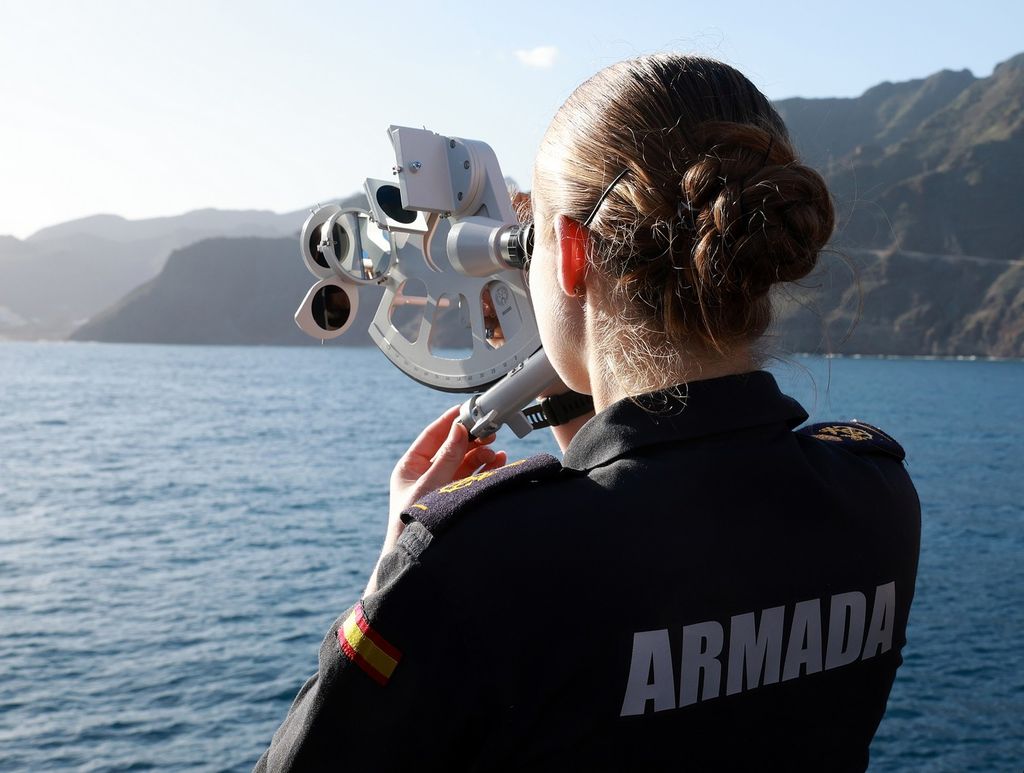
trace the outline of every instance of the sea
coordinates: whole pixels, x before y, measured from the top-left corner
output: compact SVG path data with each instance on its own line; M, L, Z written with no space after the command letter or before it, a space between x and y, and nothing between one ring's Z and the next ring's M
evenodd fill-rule
M408 379L375 349L166 346L65 343L1 343L0 348L0 771L248 771L259 757L304 679L315 670L319 642L335 617L358 598L384 536L390 468L422 427L460 397L432 391ZM815 420L861 419L880 426L903 442L924 509L921 561L904 660L871 751L871 771L1022 771L1024 754L1024 363L1011 361L791 357L769 364L785 390L801 401ZM506 430L499 441L513 459L556 447L543 431L518 441Z

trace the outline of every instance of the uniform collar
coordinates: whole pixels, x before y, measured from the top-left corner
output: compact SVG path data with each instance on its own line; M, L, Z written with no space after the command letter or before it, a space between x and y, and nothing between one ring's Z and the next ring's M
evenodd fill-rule
M793 429L809 417L799 403L781 392L773 376L764 370L694 382L670 389L621 400L599 413L583 426L569 444L564 454L563 467L583 471L602 465L645 446L685 440L758 426L781 423Z

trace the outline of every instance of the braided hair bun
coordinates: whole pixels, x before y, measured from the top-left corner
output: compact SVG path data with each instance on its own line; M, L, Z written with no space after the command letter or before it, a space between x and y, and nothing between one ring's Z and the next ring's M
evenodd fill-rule
M834 212L826 184L817 171L796 162L788 142L753 126L717 123L700 129L708 142L681 179L681 195L688 212L697 212L693 220L695 236L692 252L693 266L702 287L718 287L720 293L735 292L752 299L763 295L775 283L801 279L814 268L819 253L830 237L834 226Z

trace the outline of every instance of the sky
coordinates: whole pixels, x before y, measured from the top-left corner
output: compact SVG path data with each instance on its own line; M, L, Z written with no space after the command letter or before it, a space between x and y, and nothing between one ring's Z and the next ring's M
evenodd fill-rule
M394 159L385 131L390 124L426 127L446 135L482 140L494 147L505 174L528 186L533 154L552 115L576 85L607 64L641 54L672 50L711 56L738 67L771 98L855 96L877 83L924 77L941 69L969 69L979 77L1024 48L1024 4L1016 0L960 2L763 2L697 3L684 0L496 3L395 0L380 3L309 0L299 3L223 0L132 1L128 0L0 0L0 233L24 238L44 226L102 212L137 218L172 215L199 208L294 210L354 192L366 177L387 177Z

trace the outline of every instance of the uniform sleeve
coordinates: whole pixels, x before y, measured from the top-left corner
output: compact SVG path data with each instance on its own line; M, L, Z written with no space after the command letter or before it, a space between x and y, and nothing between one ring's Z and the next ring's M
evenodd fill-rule
M377 591L363 599L333 624L320 648L318 672L302 686L286 718L255 768L255 772L336 770L352 765L357 769L390 770L411 765L420 768L465 767L465 761L479 742L479 726L483 715L476 668L458 627L459 611L452 606L441 584L418 560L432 537L421 525L413 523L404 532L395 549L380 562Z

